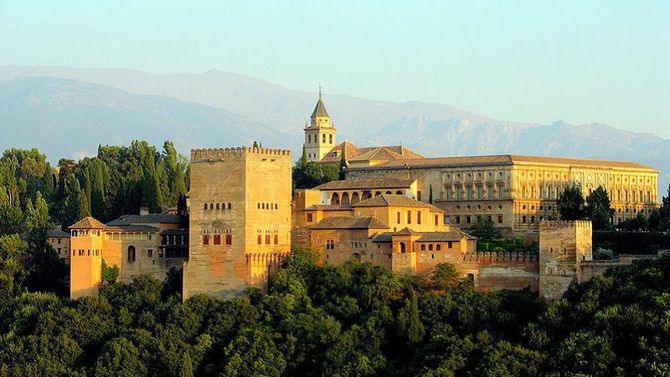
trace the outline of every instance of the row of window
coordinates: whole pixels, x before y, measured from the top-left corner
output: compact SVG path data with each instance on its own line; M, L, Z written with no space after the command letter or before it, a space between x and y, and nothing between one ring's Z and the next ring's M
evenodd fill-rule
M101 255L101 251L96 249L94 250L86 250L81 249L77 250L72 250L72 255L74 256L78 255L79 256L99 256ZM60 255L60 250L59 253Z
M230 202L226 203L220 203L216 202L218 203L204 203L203 205L203 209L206 210L230 210L232 209L232 205Z
M408 210L406 214L406 223L408 224L412 224L412 211ZM422 213L421 211L417 211L416 219L416 223L420 225L421 223L422 225ZM396 219L396 223L399 224L401 223L401 213L399 210L397 213ZM434 225L437 226L439 225L439 215L435 215L434 218Z
M328 135L324 134L322 134L322 143L326 144L328 139L328 144L333 144L334 142L333 134ZM311 142L318 143L318 134L308 134L308 144L309 144L313 143ZM314 136L313 138L311 137Z
M420 246L420 250L423 251L427 251L425 250L431 251L435 250L437 251L441 251L441 244L433 244L431 243L427 245L422 243ZM448 250L453 248L453 243L454 242L451 241L447 242L447 246Z
M278 245L279 241L279 235L275 233L273 238L271 234L267 234L263 237L260 233L257 237L257 242L258 246L263 244L263 239L265 240L265 244L267 245L271 244L271 241L274 240L274 245Z
M105 233L105 239L110 240L153 240L153 233Z
M330 205L351 204L355 204L361 201L369 199L373 197L379 196L383 194L382 190L374 192L374 196L371 191L364 191L360 196L358 192L354 192L350 197L348 191L341 194L336 192L332 194L330 201ZM396 190L395 195L404 195L403 190ZM390 195L394 195L393 191L386 190L385 194ZM421 193L420 190L417 194L417 200L421 200Z
M493 186L487 186L487 190L483 190L483 186L477 186L475 191L472 187L467 187L464 189L457 188L452 191L451 187L445 186L445 200L472 200L477 199L481 200L488 199L486 200L503 199L504 185L498 185L496 190Z
M71 232L71 236L74 237L83 236L87 236L91 235L100 236L101 233L100 230L72 230Z
M263 209L261 210L272 209L278 209L278 203L263 203L259 202L258 204L257 202L257 209Z
M220 234L215 234L213 235L203 235L203 245L221 245L222 243L222 235ZM232 245L232 234L225 234L223 238L224 242L225 240L225 245Z
M473 216L469 215L463 216L457 215L453 217L454 219L454 224L473 224ZM502 224L504 219L503 215L497 215L496 218L498 224ZM451 224L451 215L445 215L445 223ZM481 215L475 215L476 223L481 221L485 218ZM490 222L493 222L493 215L486 215L485 219Z

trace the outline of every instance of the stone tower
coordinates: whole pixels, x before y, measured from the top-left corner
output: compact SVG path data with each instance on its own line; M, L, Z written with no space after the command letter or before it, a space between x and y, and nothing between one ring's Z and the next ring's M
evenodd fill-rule
M86 217L70 227L71 234L70 257L70 298L75 299L84 296L94 296L98 294L98 290L102 280L102 256L104 231L105 225L91 217Z
M292 163L291 152L287 150L242 147L244 148L200 149L191 151L189 247L189 260L183 264L183 299L200 293L204 293L223 298L239 295L249 286L266 287L269 274L291 250L291 181Z
M305 134L305 139L304 143L308 161L318 162L330 151L336 146L336 130L322 100L321 90L319 90L319 98L310 119L310 124L306 126L304 130Z
M575 221L541 221L539 229L539 296L549 299L559 299L573 280L582 281L581 263L592 260L592 226L591 221L577 220Z

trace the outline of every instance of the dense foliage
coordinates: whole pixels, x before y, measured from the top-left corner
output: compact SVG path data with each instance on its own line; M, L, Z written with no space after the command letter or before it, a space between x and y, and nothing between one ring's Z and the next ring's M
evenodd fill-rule
M166 208L176 206L179 197L187 192L187 160L179 155L171 142L166 142L161 152L144 142L136 141L129 146L99 146L97 156L77 161L61 159L56 169L47 162L46 157L35 149L29 150L12 149L5 151L0 161L0 234L20 234L26 225L28 206L36 201L39 194L46 202L53 222L67 227L85 216L91 215L102 221L113 219L122 214L138 213L140 207L146 207L153 212L160 212Z
M344 173L343 166L344 162L341 160L339 165L329 164L321 164L314 162L309 162L308 163L306 153L304 145L301 157L293 168L293 186L297 189L309 189L330 181L344 178L342 174Z
M267 295L253 290L247 296L225 301L199 295L182 303L169 279L164 286L149 277L138 277L128 284L106 283L99 298L63 299L49 293L9 293L0 307L0 375L91 376L410 376L444 376L631 375L660 376L670 374L670 259L664 258L623 267L583 284L573 284L563 299L545 304L526 291L504 291L486 294L475 293L470 280L458 281L451 265L442 265L431 278L397 276L382 267L351 262L341 266L316 267L313 253L299 249L273 277Z

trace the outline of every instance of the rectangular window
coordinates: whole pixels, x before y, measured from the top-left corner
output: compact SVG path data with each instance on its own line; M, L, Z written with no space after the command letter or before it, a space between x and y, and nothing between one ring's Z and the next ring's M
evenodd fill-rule
M422 193L421 191L417 191L417 200L420 201L421 201L422 197Z
M270 244L271 240L271 236L270 235L266 235L265 238L265 244Z
M397 223L400 224L401 220L401 213L399 212L397 212Z
M408 211L407 214L407 224L411 224L412 223L411 220L411 211Z
M471 223L471 216L466 216L466 223L469 224Z
M460 224L461 223L461 219L460 216L455 216L455 220L456 224Z
M274 237L274 244L277 245L278 245L279 241L279 237L278 234L275 234Z
M225 241L226 245L231 245L232 243L232 236L231 234L227 234L225 238Z
M434 220L435 218L435 226L438 226L439 224L439 215L435 215Z
M153 256L153 249L147 249L147 256L148 258L152 258Z
M448 243L448 247L450 250L453 246L453 242L449 241Z
M60 244L61 244L61 239L59 239L61 238L57 239L57 243Z
M213 240L214 245L220 245L221 243L221 236L219 234L215 234L217 235L214 235Z
M307 215L307 222L313 222L313 214L309 213Z
M421 224L421 211L419 211L421 210L417 211L417 224Z
M260 245L262 244L262 236L259 234L257 237L257 244Z
M208 235L204 235L203 238L203 245L209 245L209 237Z
M502 224L503 222L503 215L498 215L497 218L499 224Z

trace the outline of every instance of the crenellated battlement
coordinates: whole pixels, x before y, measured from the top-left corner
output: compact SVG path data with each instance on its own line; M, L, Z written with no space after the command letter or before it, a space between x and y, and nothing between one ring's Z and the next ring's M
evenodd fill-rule
M561 228L573 228L592 229L592 222L589 220L571 220L567 221L561 220L542 220L539 225L540 230L553 230Z
M282 149L245 147L229 147L225 148L211 148L191 149L191 162L198 161L215 161L225 159L223 158L240 157L247 155L254 154L268 156L284 156L291 158L292 153L290 150Z
M507 263L511 264L526 263L536 263L539 257L537 253L522 251L517 252L469 252L462 255L462 263L477 263L481 264L492 263Z

